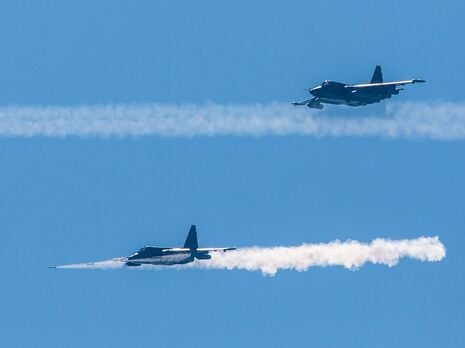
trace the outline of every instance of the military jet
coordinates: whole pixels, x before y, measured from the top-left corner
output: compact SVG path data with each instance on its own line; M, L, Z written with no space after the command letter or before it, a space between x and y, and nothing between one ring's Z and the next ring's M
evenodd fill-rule
M223 248L199 248L198 245L196 226L192 225L190 228L188 235L182 248L163 247L149 246L145 246L130 256L126 257L118 257L110 260L97 262L92 262L81 264L54 266L49 266L49 268L79 268L96 267L110 263L118 265L124 264L129 267L145 265L163 265L167 266L171 265L184 264L192 262L196 259L203 260L211 259L210 252L225 252L237 249L233 247Z
M145 246L132 255L126 258L126 266L139 266L144 264L157 265L169 265L184 264L192 262L196 259L202 260L211 259L210 252L224 252L237 249L233 247L223 248L199 248L198 245L196 226L193 224L190 228L189 232L183 247L181 248Z
M296 106L305 105L310 108L323 109L323 103L339 105L360 106L369 104L378 103L384 99L391 98L392 95L397 95L404 88L398 88L398 86L426 82L425 80L417 79L389 82L383 82L383 77L381 68L378 64L375 69L370 83L362 84L350 84L334 81L326 80L320 85L307 90L314 97L300 102L291 103Z

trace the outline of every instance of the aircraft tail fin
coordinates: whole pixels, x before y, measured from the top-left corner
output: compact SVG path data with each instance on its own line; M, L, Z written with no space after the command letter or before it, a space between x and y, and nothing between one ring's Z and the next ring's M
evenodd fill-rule
M375 69L370 83L383 83L383 78L382 73L381 66L377 65Z
M199 248L198 247L198 242L197 238L196 225L191 225L188 235L184 244L184 248L195 249Z

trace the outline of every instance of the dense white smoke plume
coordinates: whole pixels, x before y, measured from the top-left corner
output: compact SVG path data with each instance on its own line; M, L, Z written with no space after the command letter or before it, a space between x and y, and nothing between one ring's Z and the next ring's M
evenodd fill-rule
M445 140L465 139L465 103L386 103L386 113L358 116L347 116L345 110L349 109L334 108L329 113L325 110L312 110L305 107L295 107L282 103L247 105L224 105L211 103L202 105L180 105L158 104L130 105L106 105L63 107L54 106L44 107L31 107L13 106L0 108L0 137L25 137L38 136L55 137L76 136L80 137L149 136L177 137L212 136L231 135L236 136L297 135L321 137L360 136L377 136L389 138L425 138ZM350 109L363 112L367 109Z
M247 247L232 251L211 253L212 257L210 260L198 260L190 264L175 266L145 266L137 267L133 269L163 269L172 268L181 269L192 268L233 270L238 269L250 271L260 271L265 275L274 276L278 270L294 270L302 272L316 266L322 267L339 266L352 270L358 269L368 262L375 264L383 264L391 267L396 265L402 257L423 261L435 262L444 259L447 250L437 237L421 237L416 239L393 240L385 239L376 239L369 243L363 243L356 241L350 241L342 242L337 240L329 243L311 244L304 244L292 247L279 246L273 247ZM97 269L120 268L124 267L124 258L99 262L59 266L56 268L72 268Z

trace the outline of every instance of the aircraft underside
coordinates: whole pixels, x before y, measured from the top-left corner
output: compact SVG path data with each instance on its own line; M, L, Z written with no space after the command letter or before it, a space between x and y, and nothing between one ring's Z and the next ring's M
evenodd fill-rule
M354 98L335 98L321 97L317 98L318 102L323 103L337 105L360 106L368 105L369 104L378 103L383 100L389 98L391 98L391 95L386 95L384 96L375 96L377 97L370 96Z
M319 102L329 104L337 105L341 105L358 106L366 105L369 103L352 100L343 99L323 98L318 98L319 100Z
M153 265L168 265L185 264L194 261L194 256L190 253L188 254L168 255L158 256L143 258L132 259L127 261L126 264L128 266L139 266L144 264Z

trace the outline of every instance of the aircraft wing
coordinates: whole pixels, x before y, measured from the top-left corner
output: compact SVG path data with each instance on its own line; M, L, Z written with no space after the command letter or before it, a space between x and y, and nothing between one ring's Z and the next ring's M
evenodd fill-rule
M224 252L238 249L234 247L228 247L226 248L198 248L197 251L200 252L217 252L221 251Z
M399 86L418 83L423 83L427 81L420 79L411 79L413 80L408 80L389 82L375 83L363 84L349 85L345 86L345 88L352 89L361 89L377 87L392 86Z

